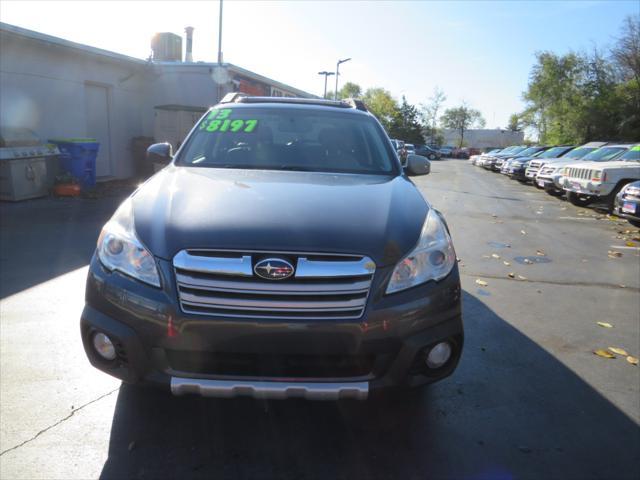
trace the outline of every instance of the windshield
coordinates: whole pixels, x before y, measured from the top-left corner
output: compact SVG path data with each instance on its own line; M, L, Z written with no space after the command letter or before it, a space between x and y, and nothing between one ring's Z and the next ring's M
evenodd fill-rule
M540 147L530 147L518 152L518 155L523 156L527 156L532 155L540 151Z
M566 154L563 158L567 158L578 159L585 157L588 154L596 150L598 148L592 147L579 147L572 150Z
M527 149L525 148L527 147L518 146L520 147L516 147L512 150L508 152L510 154L519 154ZM501 153L507 153L506 151L504 152Z
M396 161L378 124L369 116L320 109L269 107L256 108L235 106L230 108L216 108L203 117L175 164L195 167L307 171L374 174L390 174L396 172Z
M639 146L635 146L620 157L620 160L635 162L640 162L640 144Z
M622 147L605 147L595 150L584 157L583 158L584 161L608 161L614 158L619 155L628 149Z
M554 158L559 157L571 147L568 147L564 146L562 147L555 147L548 150L540 154L538 158Z

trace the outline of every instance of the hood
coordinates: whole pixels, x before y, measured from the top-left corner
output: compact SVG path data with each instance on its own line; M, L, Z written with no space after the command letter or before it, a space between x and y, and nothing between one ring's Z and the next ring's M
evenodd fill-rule
M600 163L600 169L608 169L606 170L613 169L636 169L636 171L640 172L640 164L639 162L619 160L618 161L600 162L591 162L594 163Z
M181 249L219 249L322 253L362 254L370 257L380 266L396 263L416 245L426 215L430 207L413 183L403 176L358 175L308 172L223 169L169 166L146 182L133 196L135 228L139 238L155 256L170 259Z
M627 169L636 167L636 168L640 169L640 163L631 162L625 161L617 161L586 161L569 163L563 166L574 168L580 168L600 170L606 169L619 168L623 168Z
M556 159L550 159L549 158L547 162L545 162L545 166L550 167L556 167L565 166L569 164L576 163L576 159L566 159L558 158Z

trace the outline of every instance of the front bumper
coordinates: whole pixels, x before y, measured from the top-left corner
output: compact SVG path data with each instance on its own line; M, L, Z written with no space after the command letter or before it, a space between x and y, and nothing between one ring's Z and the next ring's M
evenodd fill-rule
M610 193L614 186L603 183L569 178L564 177L563 188L565 191L572 192L577 194L598 197L602 197L606 196Z
M376 272L365 312L359 320L264 320L202 316L184 313L180 310L171 263L162 260L158 261L163 282L163 289L150 287L118 273L107 272L94 256L88 274L85 306L81 319L82 340L89 360L97 368L129 383L147 382L169 386L174 394L193 393L224 397L246 395L262 398L286 398L294 396L312 399L365 398L371 390L395 386L416 386L436 381L449 375L455 370L462 351L463 335L459 274L456 266L449 276L437 283L432 282L387 296L382 293L392 268L381 268ZM431 371L423 365L424 348L442 341L450 342L453 352L451 360L439 369ZM91 339L95 332L105 333L113 340L117 354L116 361L103 361L92 348Z
M613 213L617 216L627 219L636 221L640 221L640 198L625 198L620 195L615 197Z
M521 180L526 181L527 179L525 175L526 169L525 167L509 167L508 174L512 179Z

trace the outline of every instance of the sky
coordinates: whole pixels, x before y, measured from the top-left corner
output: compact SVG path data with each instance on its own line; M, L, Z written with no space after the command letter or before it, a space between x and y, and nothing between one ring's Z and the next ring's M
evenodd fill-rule
M522 96L537 51L547 50L562 53L608 47L615 41L625 16L640 13L638 1L449 1L223 1L222 48L225 61L312 93L322 95L325 80L317 71L335 71L336 60L351 57L351 61L340 66L340 82L352 81L364 87L384 87L400 100L402 94L413 104L426 103L437 86L447 94L446 108L460 105L463 101L482 112L489 128L506 127L510 114L523 110ZM185 1L36 1L0 0L0 21L81 43L144 59L150 55L150 37L156 32L167 31L182 35L186 26L194 27L194 61L217 61L219 0ZM335 78L330 76L330 90Z

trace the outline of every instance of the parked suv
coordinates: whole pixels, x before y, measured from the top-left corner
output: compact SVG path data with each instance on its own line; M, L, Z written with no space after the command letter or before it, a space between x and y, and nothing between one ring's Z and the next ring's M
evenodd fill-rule
M633 147L629 145L612 145L602 148L611 150L611 156L605 157L599 160L591 161L587 158L580 162L567 165L564 169L564 189L567 193L567 199L573 204L579 206L585 206L595 201L602 200L606 201L609 211L613 210L615 198L619 191L627 184L636 180L640 180L640 161L637 150L628 151ZM615 149L619 153L614 153Z
M573 149L575 149L575 145L566 145L564 146L555 146L542 153L530 161L525 171L525 177L527 181L531 180L537 188L542 188L536 182L536 177L540 170L545 164L558 159L562 157Z
M303 397L311 399L366 398L371 390L394 386L419 386L450 376L459 361L463 344L460 279L453 245L445 219L426 201L408 176L430 173L428 159L410 155L405 173L383 128L362 102L260 97L231 94L205 114L168 165L131 195L103 228L89 270L80 328L85 350L93 366L128 382L149 382L167 385L175 395L190 393L221 397L245 395L263 398ZM149 157L172 157L170 144L155 144L148 149Z
M537 174L535 178L535 182L539 188L543 188L548 194L556 196L564 194L563 186L564 184L564 178L562 174L563 167L584 158L587 159L587 155L591 154L607 143L605 142L590 142L565 153L560 159L548 159ZM594 155L598 157L600 153Z

